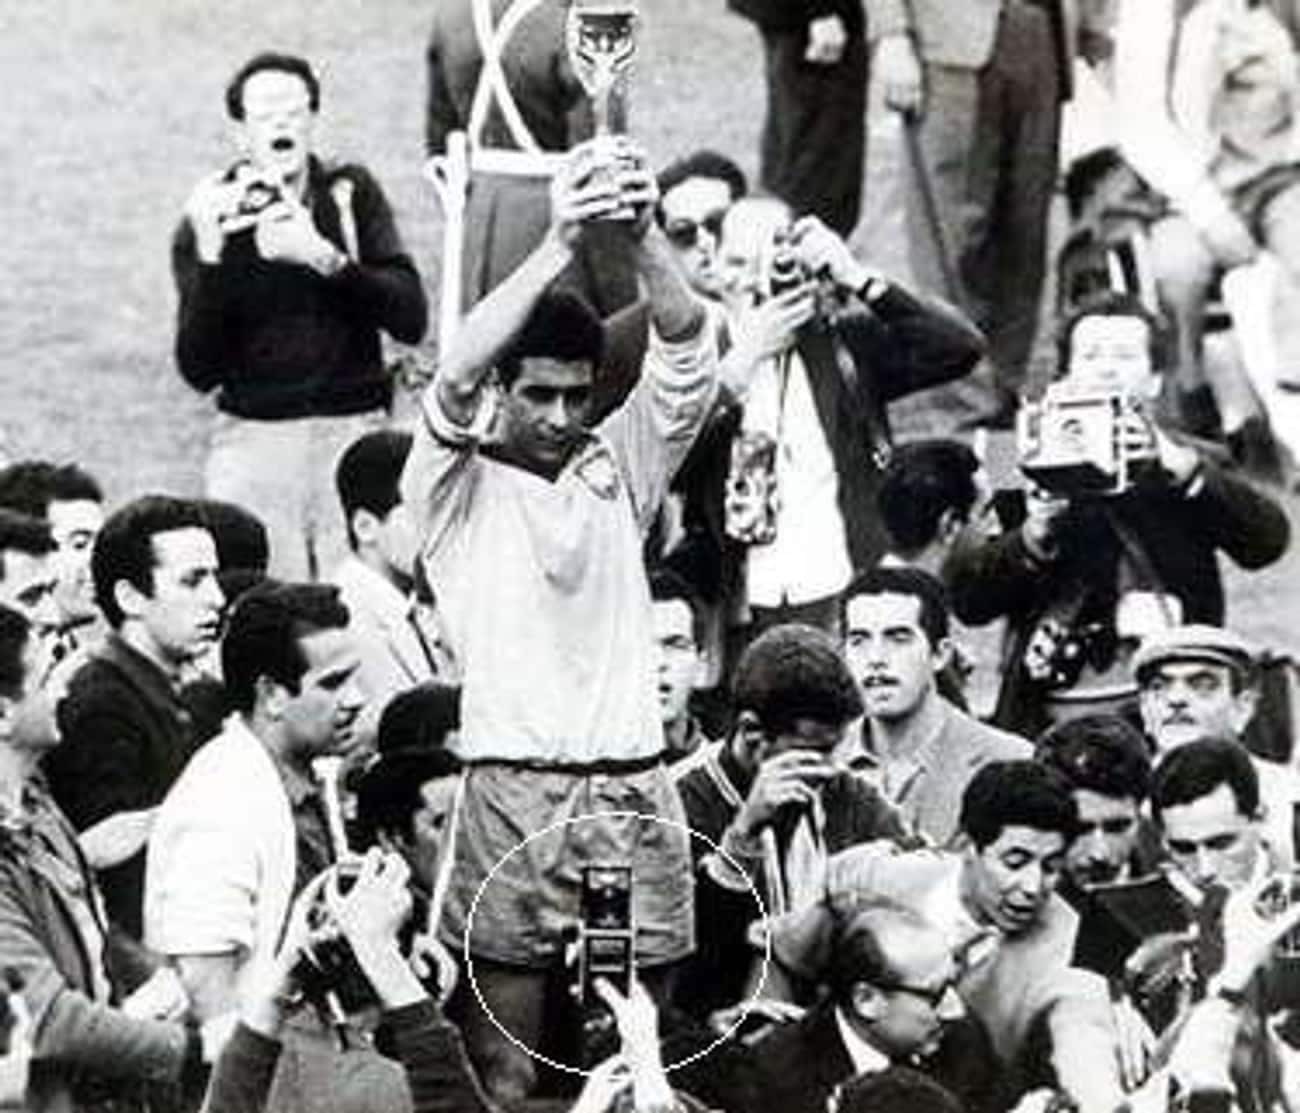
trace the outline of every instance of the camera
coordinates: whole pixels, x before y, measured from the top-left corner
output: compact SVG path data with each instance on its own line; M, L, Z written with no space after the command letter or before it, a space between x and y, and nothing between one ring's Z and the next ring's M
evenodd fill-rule
M332 933L333 920L327 902L326 893L323 889L308 913L308 924L312 934L293 971L293 982L300 987L305 997L327 1016L331 1024L342 1025L348 1015L375 1001L374 994L347 941L340 935ZM334 867L339 895L346 895L355 885L360 869L360 861L344 860Z
M607 979L620 994L627 995L630 988L634 963L634 929L632 913L632 870L626 865L591 865L583 867L580 897L580 920L578 930L579 998L583 1005L602 1004L593 984L600 978Z
M242 191L234 208L222 218L222 225L234 225L241 229L253 223L260 214L285 198L281 185L261 176L248 162L240 162L226 173L226 181L242 185Z
M1300 899L1300 874L1276 875L1255 900L1256 913L1267 919L1274 919L1283 914ZM1300 928L1293 928L1281 937L1274 947L1273 954L1277 959L1300 960Z
M791 237L790 228L776 228L771 238L764 247L759 260L759 272L755 295L760 302L803 285L809 278L809 273L795 251Z
M630 993L635 961L635 932L632 907L633 878L630 866L619 864L601 864L582 867L577 932L577 995L580 1012L580 1054L584 1067L592 1067L605 1056L615 1026L613 1016L595 989L595 982L606 979L618 993L626 996Z
M1128 491L1142 472L1159 465L1155 445L1136 452L1125 442L1124 429L1129 416L1142 413L1135 399L1120 393L1082 394L1071 391L1067 380L1049 386L1041 400L1024 404L1017 415L1016 435L1018 462L1021 471L1043 489L1054 494L1070 496L1114 496Z

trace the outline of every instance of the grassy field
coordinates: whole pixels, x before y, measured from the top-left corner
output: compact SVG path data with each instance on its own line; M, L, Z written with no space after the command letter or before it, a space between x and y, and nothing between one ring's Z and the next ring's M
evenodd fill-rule
M247 56L267 46L301 52L318 64L324 82L323 147L370 164L391 195L404 233L432 287L436 283L437 205L420 176L428 1L255 0L48 0L5 5L2 59L10 104L3 126L9 168L5 185L9 246L0 327L4 345L0 384L9 403L0 422L9 454L78 458L104 478L115 497L149 488L196 490L210 406L181 383L171 359L174 300L168 262L169 236L193 181L230 160L221 100L225 79ZM757 38L744 23L725 14L719 0L656 4L647 23L637 90L637 129L658 161L710 142L733 151L751 168L762 95Z
M405 235L432 286L436 283L438 227L435 203L419 175L424 82L422 54L431 0L224 0L18 0L0 15L0 59L9 105L3 122L7 240L4 299L0 299L0 386L8 403L0 418L0 435L8 455L77 459L101 476L114 499L147 490L197 491L211 405L182 384L171 361L173 294L167 256L170 232L193 181L229 160L220 96L226 78L249 54L269 46L303 53L319 64L325 87L323 147L370 164L390 192ZM635 97L634 127L658 163L707 143L731 154L752 173L763 100L760 47L753 29L726 13L722 0L643 0L647 17ZM1232 586L1242 626L1272 643L1299 649L1296 557L1282 567Z

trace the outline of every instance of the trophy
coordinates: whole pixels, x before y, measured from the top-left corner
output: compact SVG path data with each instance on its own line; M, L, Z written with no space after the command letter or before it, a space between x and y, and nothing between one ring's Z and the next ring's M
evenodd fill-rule
M613 90L630 72L636 52L636 36L639 14L636 0L572 0L567 14L566 31L566 49L576 77L592 102L597 137L611 133L610 108Z

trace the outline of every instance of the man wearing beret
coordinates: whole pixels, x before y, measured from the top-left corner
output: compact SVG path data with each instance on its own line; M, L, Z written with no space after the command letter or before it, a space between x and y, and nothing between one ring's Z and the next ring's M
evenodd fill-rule
M1133 657L1132 666L1139 691L1139 703L1143 724L1159 759L1189 742L1210 737L1241 739L1255 711L1259 695L1256 649L1234 631L1203 624L1188 624L1150 634ZM1300 797L1300 784L1292 770L1278 763L1251 756L1258 775L1267 837L1273 852L1288 864L1295 859L1294 808Z

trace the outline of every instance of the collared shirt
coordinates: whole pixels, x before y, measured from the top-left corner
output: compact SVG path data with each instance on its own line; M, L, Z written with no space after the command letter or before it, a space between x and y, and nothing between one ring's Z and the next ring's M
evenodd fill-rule
M1023 739L980 722L943 699L938 699L939 714L933 731L907 756L885 759L870 747L870 720L864 720L856 748L845 756L853 769L895 806L913 832L937 847L955 846L960 838L958 820L962 795L973 776L982 766L994 761L1031 758L1033 745Z
M837 1007L834 1012L836 1026L849 1057L853 1065L855 1075L884 1071L891 1066L891 1061L881 1052L866 1041L845 1017L841 1008Z
M796 350L787 356L761 363L745 400L742 427L747 431L763 431L777 442L776 466L777 510L776 538L771 543L748 546L746 562L747 591L750 604L767 607L806 603L838 594L853 576L844 526L838 503L839 485L833 456L816 408L806 366Z
M335 859L324 802L319 787L306 775L291 767L268 750L282 782L291 810L295 832L296 860L294 891L295 896L302 891L310 880L334 863Z

